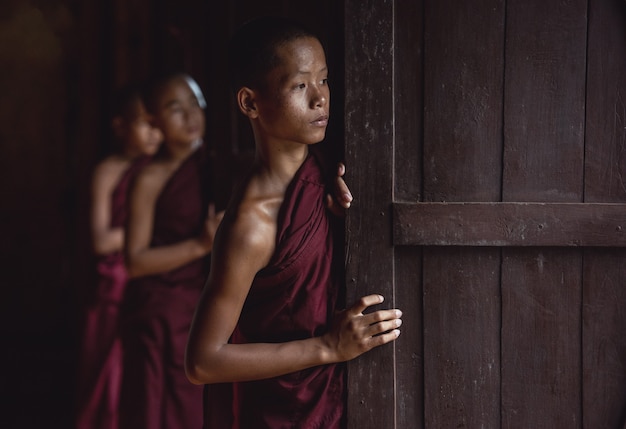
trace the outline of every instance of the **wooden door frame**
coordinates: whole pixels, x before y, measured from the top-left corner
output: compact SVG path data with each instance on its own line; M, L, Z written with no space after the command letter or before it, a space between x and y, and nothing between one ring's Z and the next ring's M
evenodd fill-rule
M391 233L391 206L393 191L394 103L393 94L393 2L345 0L345 157L348 168L347 179L355 199L346 221L346 276L347 302L353 302L360 297L372 293L382 294L387 300L381 307L392 308L394 304L394 252ZM348 428L395 428L395 344L372 350L349 364L348 379Z

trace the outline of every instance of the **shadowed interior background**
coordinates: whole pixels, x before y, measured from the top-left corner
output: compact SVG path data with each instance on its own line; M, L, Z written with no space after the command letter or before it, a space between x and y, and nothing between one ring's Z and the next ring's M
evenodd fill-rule
M0 259L3 271L0 310L2 349L0 356L0 428L71 428L73 392L82 300L90 282L91 259L87 236L88 192L92 167L110 148L107 113L114 90L128 80L141 80L165 68L183 69L195 77L207 96L207 143L219 160L214 178L221 190L218 203L225 204L231 182L251 157L252 143L247 125L234 113L227 82L225 45L232 30L244 20L260 14L274 13L294 17L312 27L325 39L331 74L334 106L329 136L342 137L342 105L343 17L342 2L324 0L313 8L301 1L263 1L141 0L100 2L95 0L5 0L0 5ZM341 153L339 140L332 150Z

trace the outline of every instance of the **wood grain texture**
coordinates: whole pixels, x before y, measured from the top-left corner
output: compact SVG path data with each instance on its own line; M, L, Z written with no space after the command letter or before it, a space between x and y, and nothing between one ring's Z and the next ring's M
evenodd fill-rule
M444 0L425 2L424 55L424 104L423 201L498 201L501 194L502 121L502 97L504 57L504 2L488 0L467 3ZM500 254L498 249L434 248L423 248L424 419L426 428L451 427L499 427L499 314L499 276ZM398 244L395 237L405 235L396 222L396 202L394 206L394 244ZM419 173L397 170L396 175ZM441 233L441 228L434 228L433 233Z
M626 72L626 46L624 39L626 32L626 3L597 0L589 0L588 61L585 155L585 202L626 203L625 179L626 175L626 105L623 97L626 90L624 76ZM582 404L583 428L603 427L616 428L626 428L626 337L623 332L626 325L626 249L587 249L584 254L583 274L582 343L583 368L582 385L583 400Z
M626 348L626 337L623 332L626 325L626 312L623 307L626 302L626 249L600 249L586 252L583 275L582 342L583 373L582 380L582 397L583 428L622 428L626 423Z
M507 1L507 31L504 100L504 137L502 202L582 202L584 183L584 142L587 0L551 2L541 0ZM502 249L501 287L502 299L502 374L501 383L502 405L502 428L581 428L582 422L581 397L581 338L582 250L563 248L507 248ZM555 236L564 229L558 222L558 216L540 230L553 225L558 226Z
M348 182L355 199L346 220L346 227L348 240L346 253L347 299L349 303L366 294L379 293L387 299L380 308L394 307L394 271L390 224L390 205L392 196L393 122L393 2L345 0L345 144ZM394 343L372 350L349 363L348 388L348 428L394 428L396 407Z
M398 307L403 311L401 333L401 341L397 341L396 348L396 386L397 396L396 405L397 409L396 413L397 427L419 429L424 428L424 328L423 319L424 315L422 257L423 251L421 247L396 247L395 252L395 300Z
M626 82L624 75L626 68L626 4L618 2L591 0L589 8L589 31L585 151L585 202L607 202L626 201Z
M426 428L442 428L475 427L498 428L500 424L500 299L499 278L500 250L495 248L486 249L430 247L424 249L423 268L424 284L423 288L424 338L424 401Z
M587 1L583 0L562 1L558 2L539 0L515 0L507 2L505 86L504 91L504 161L502 201L527 201L582 202L583 179L585 96Z
M502 428L534 428L541 429L570 428L582 428L581 391L581 279L582 249L526 248L512 248L503 250L502 273L502 294L501 359Z
M423 2L395 2L394 28L395 34L394 53L394 201L421 201L423 191L423 125L424 79L424 9Z
M502 94L504 74L504 3L499 0L484 0L460 3L451 0L427 1L425 8L424 87L424 201L499 201L501 192L502 126Z
M626 204L546 203L397 203L393 204L394 245L495 246L581 246L626 247Z

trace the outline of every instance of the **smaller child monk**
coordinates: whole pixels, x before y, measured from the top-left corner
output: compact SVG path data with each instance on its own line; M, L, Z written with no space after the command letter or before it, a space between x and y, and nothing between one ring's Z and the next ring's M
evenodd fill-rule
M256 147L255 160L251 170L234 194L216 234L212 256L212 268L193 320L187 347L185 366L189 380L198 384L232 383L233 396L225 406L215 394L205 404L205 427L259 429L268 428L340 428L345 426L345 362L399 337L401 311L395 309L379 310L364 315L366 308L383 303L383 297L376 294L365 296L346 310L340 311L337 305L343 274L342 262L334 254L334 221L325 202L328 184L322 161L312 147L324 139L329 117L330 95L327 64L321 43L314 34L287 20L267 17L248 22L234 35L230 48L231 64L238 107L251 123Z
M117 429L120 388L122 377L122 349L119 328L120 307L127 281L127 275L123 253L127 215L127 201L128 191L135 177L159 148L163 137L160 130L153 125L144 103L140 86L132 83L119 90L114 105L111 123L117 146L115 151L99 163L94 170L91 191L91 211L90 222L93 251L96 256L97 281L85 313L78 377L76 429Z
M147 105L164 137L163 146L138 177L131 193L126 252L130 280L124 301L124 374L122 386L120 421L120 429L185 429L201 427L202 421L202 389L189 383L185 376L183 361L185 345L193 313L208 273L208 266L214 235L222 214L215 215L212 200L211 173L208 155L203 139L205 130L204 99L195 81L185 74L175 73L159 79L152 85Z

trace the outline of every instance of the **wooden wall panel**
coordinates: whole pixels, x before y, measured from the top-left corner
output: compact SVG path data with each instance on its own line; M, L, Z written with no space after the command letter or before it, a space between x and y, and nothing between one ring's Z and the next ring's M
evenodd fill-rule
M394 121L395 138L394 143L394 201L410 201L414 202L422 200L423 184L423 112L424 72L423 68L424 52L424 10L423 2L399 2L395 5L394 28L395 33L394 54L394 104L395 108Z
M589 21L587 83L585 156L585 202L626 202L626 79L624 78L626 70L626 1L589 0Z
M485 1L466 3L447 1L428 1L425 6L424 63L424 179L423 191L424 201L496 201L500 199L502 102L504 51L504 4L500 1ZM423 252L424 350L424 405L425 427L456 427L471 426L499 428L499 318L500 314L499 285L499 249L460 248L456 249L425 248ZM414 170L405 172L397 170L396 174L420 174Z
M500 253L498 249L427 247L424 251L423 273L424 279L423 311L424 315L424 401L426 428L485 427L500 428L500 304L499 273Z
M503 201L554 201L581 202L583 186L583 164L585 96L586 21L587 7L586 0L559 2L541 0L508 0L507 5L507 17L504 122L504 148Z
M502 297L502 428L533 428L540 429L569 428L581 428L581 385L580 381L581 305L580 270L582 259L580 250L564 250L545 248L540 250L530 249L516 249L503 252Z
M585 68L587 1L553 2L533 1L507 1L507 29L504 128L505 148L504 152L503 201L557 201L580 202L583 197L583 149ZM581 427L580 344L581 338L580 327L582 250L545 249L503 250L502 278L502 427L507 428L531 427L536 428Z
M347 178L355 199L346 220L347 241L347 299L349 303L361 296L372 293L381 293L386 299L383 308L392 308L397 304L394 300L394 271L390 224L390 208L392 191L393 119L389 113L393 111L392 84L393 74L393 2L345 0L345 79L346 83L345 106L345 122L346 160L348 167ZM348 428L395 428L395 390L394 343L368 352L349 364Z
M624 370L626 366L626 337L623 330L626 325L626 312L623 307L626 300L626 253L625 249L617 250L602 249L585 251L582 318L582 358L583 362L582 385L582 415L584 428L623 428L626 424L626 374Z
M500 0L483 0L470 3L445 0L426 2L425 10L424 87L424 154L424 201L498 201L500 197L502 134L502 100L504 53L504 3ZM404 174L416 174L408 171Z
M617 1L589 0L588 68L587 87L585 160L585 202L626 202L626 152L624 148L626 140L626 102L623 97L626 90L625 74L626 70L626 3ZM585 428L607 427L621 428L626 425L626 338L623 331L626 324L626 313L623 306L626 301L626 249L590 250L584 253L583 278L583 304L582 347L583 365L582 406L583 424Z
M423 183L422 153L423 149L423 42L424 20L423 2L397 2L394 6L394 136L394 200L407 201L420 201L422 197ZM422 247L395 247L395 290L397 306L404 311L403 317L402 340L397 342L396 353L396 384L397 398L396 427L402 428L424 429L424 355L423 344Z
M422 270L422 247L395 247L395 300L397 307L403 310L403 324L401 328L401 341L397 341L395 354L396 364L396 425L397 429L406 428L420 429L424 428L424 344Z

